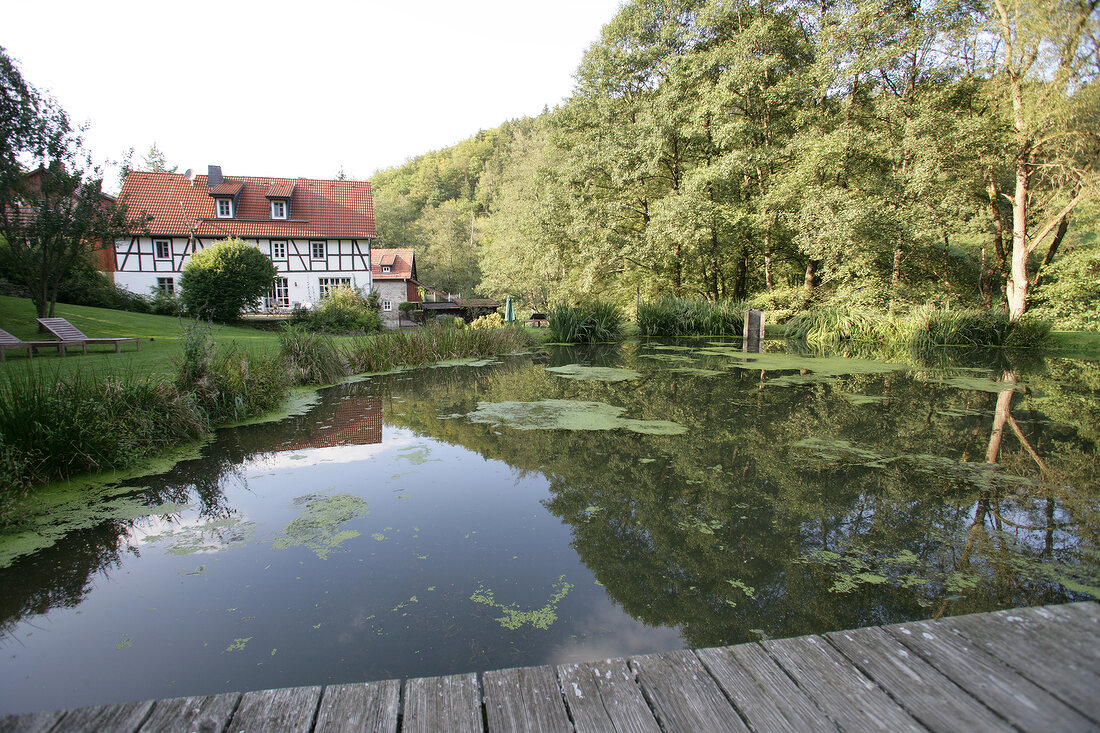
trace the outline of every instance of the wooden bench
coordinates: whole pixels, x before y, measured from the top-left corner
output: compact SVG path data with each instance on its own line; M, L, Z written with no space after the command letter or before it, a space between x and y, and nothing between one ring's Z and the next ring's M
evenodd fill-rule
M81 345L82 353L87 354L86 348L87 344L114 344L116 353L120 352L121 344L131 342L136 344L138 352L140 349L140 339L136 337L94 338L88 337L64 318L54 317L50 318L38 318L37 321L60 340L72 345Z
M61 357L65 356L65 343L61 341L44 340L42 341L23 341L0 328L0 361L6 361L6 352L13 349L26 350L28 358L33 358L34 348L45 347L57 348L58 352Z

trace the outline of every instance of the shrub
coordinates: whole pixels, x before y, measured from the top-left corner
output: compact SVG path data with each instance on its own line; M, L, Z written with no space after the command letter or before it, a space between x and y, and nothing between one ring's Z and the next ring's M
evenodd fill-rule
M181 317L185 315L185 308L180 296L155 287L148 301L149 312L158 315L163 315L177 317Z
M217 242L195 254L184 268L180 283L182 300L189 314L218 321L232 321L269 290L277 271L271 260L256 248L239 239L231 238Z
M677 337L697 335L721 335L738 336L742 334L746 307L744 303L737 301L684 300L665 297L654 303L640 305L638 313L638 323L642 334L655 337Z
M349 287L340 287L328 293L314 309L295 308L289 321L290 325L301 325L311 331L331 333L366 332L380 330L382 326L377 307L372 307L370 299L364 297Z
M474 320L469 324L469 328L473 330L480 330L502 328L504 325L503 317L498 313L494 312L480 317Z
M150 312L150 303L147 298L115 285L107 275L97 270L89 259L80 259L59 284L57 297L59 302L135 312Z
M451 315L443 315L435 319L435 323L441 327L457 329L463 329L466 325L465 321L460 317Z

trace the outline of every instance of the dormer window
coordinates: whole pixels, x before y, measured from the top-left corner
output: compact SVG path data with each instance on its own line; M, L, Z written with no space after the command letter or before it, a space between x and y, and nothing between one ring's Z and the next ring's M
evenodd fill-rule
M271 219L287 219L287 206L285 200L270 200L271 212Z
M381 271L383 274L387 274L392 272L392 267L387 265L383 265L382 267L381 265Z
M233 214L233 203L232 199L226 198L216 199L216 214L217 218L232 218Z

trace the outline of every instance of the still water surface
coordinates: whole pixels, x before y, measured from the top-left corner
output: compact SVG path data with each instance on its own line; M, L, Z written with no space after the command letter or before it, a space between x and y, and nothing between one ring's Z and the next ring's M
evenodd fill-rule
M1007 354L937 354L900 363L778 352L745 355L737 342L692 341L574 349L375 377L327 390L312 410L278 422L222 430L198 459L182 462L166 473L100 489L91 503L85 492L55 497L57 508L35 534L0 540L0 714L160 697L465 672L521 665L549 664L789 636L866 625L1100 596L1100 494L1096 442L1100 435L1100 363Z

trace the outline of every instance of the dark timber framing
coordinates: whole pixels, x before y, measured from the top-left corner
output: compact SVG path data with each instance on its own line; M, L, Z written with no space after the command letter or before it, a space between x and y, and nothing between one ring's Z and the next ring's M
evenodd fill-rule
M272 260L282 273L341 272L369 272L370 241L358 238L316 237L305 239L262 237L243 240L254 244ZM194 238L193 242L185 238L160 235L131 238L127 243L115 242L115 270L119 273L181 273L185 258L221 238ZM170 259L156 258L156 241L165 241L169 243ZM313 259L311 249L313 242L324 242L326 254L323 258ZM273 242L286 242L286 256L274 259Z
M524 668L411 680L399 680L236 693L140 702L0 718L0 732L95 730L147 733L172 730L233 731L453 731L457 732L552 731L587 733L686 731L1079 731L1100 729L1100 603L1087 602L954 617L700 650L665 653L587 663Z

